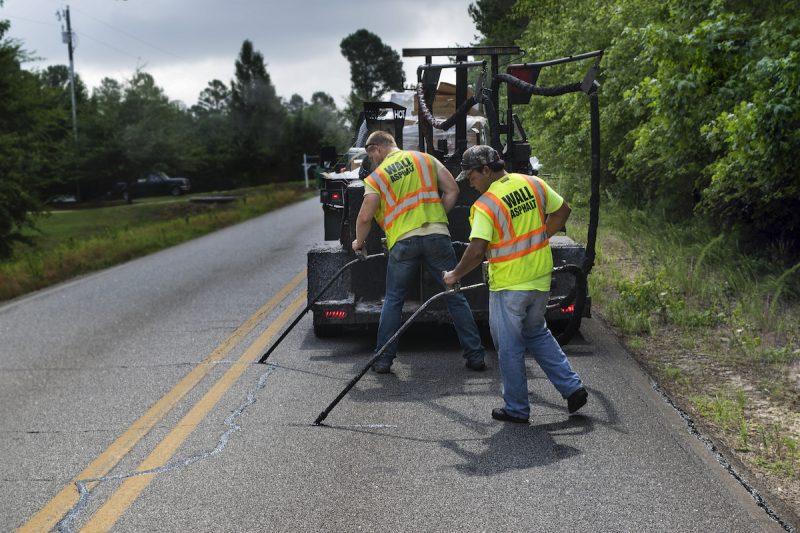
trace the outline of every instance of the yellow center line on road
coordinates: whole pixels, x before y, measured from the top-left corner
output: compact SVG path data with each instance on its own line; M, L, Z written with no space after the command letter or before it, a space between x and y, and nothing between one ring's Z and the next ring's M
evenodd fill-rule
M237 363L232 366L177 424L142 463L137 468L137 472L148 471L165 465L172 457L185 440L252 363L257 361L269 342L295 314L307 298L307 291L304 290L277 318L242 355ZM86 532L104 532L110 530L123 513L129 508L138 496L150 483L156 474L150 473L127 478L98 511L94 514L81 531Z
M214 363L223 359L277 306L305 279L306 273L305 269L292 279L239 327L205 359L193 369L136 421L102 453L55 496L36 514L27 522L20 527L19 532L36 532L52 530L57 524L80 499L74 482L81 480L102 478L115 467L146 434L167 415L170 410L214 368ZM97 483L87 484L90 489Z

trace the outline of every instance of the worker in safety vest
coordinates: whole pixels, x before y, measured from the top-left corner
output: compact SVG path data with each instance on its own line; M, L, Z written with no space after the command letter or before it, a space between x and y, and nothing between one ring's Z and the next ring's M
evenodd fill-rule
M386 243L389 251L386 278L386 292L379 323L376 351L380 349L401 327L403 305L407 289L422 262L444 290L442 271L453 269L457 261L449 235L447 213L454 205L460 191L452 175L436 158L421 152L400 150L389 132L377 131L369 136L366 143L367 153L375 169L365 180L364 198L356 223L356 238L351 245L355 252L364 247L374 217L386 235ZM473 370L485 370L484 351L477 326L468 303L463 294L447 296L446 303L463 350L467 368ZM378 373L389 373L398 346L396 341L387 347L380 358L373 363L372 369Z
M530 412L524 355L527 349L555 387L567 401L569 413L573 413L587 403L587 391L546 325L545 312L549 294L553 261L548 239L562 229L571 211L569 205L541 179L533 176L507 173L498 152L489 146L482 145L469 148L463 155L458 181L469 179L470 186L482 194L473 204L470 215L471 232L469 245L456 268L444 275L445 285L452 286L487 258L489 262L490 314L490 329L497 350L505 405L492 411L492 418L502 421L528 423Z

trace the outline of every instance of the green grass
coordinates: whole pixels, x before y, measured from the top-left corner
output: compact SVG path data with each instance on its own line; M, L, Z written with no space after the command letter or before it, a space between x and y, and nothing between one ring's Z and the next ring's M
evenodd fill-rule
M131 204L122 204L103 207L55 211L36 220L37 232L30 234L36 239L33 246L23 245L17 246L13 259L0 262L0 300L6 300L71 278L75 276L111 266L172 246L265 213L277 208L312 196L316 191L303 188L301 184L280 184L255 187L226 192L239 198L235 202L224 204L209 204L191 203L185 198L158 198L139 200Z
M785 250L778 246L756 251L733 232L721 231L694 220L690 212L679 214L625 208L606 194L601 209L595 266L589 279L593 306L603 318L617 330L637 357L671 393L693 407L695 414L719 429L721 438L735 450L748 454L743 459L778 476L796 479L800 473L797 445L800 440L799 428L774 424L775 417L749 405L769 405L775 413L796 413L800 402L800 389L791 381L789 368L800 359L800 263L788 259ZM561 190L572 204L573 214L568 225L568 235L585 243L588 215L586 194L570 194L578 189L574 182L562 179Z

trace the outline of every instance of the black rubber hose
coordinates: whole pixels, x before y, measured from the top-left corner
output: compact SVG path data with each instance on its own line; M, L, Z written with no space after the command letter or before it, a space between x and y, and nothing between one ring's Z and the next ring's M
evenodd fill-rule
M280 343L296 325L300 320L322 296L325 292L342 274L356 263L378 257L384 257L384 253L370 255L358 254L357 258L347 263L336 272L314 298L309 302L305 308L283 332L280 336L261 357L257 363L264 364L271 354Z
M393 336L382 346L375 353L361 370L347 385L339 394L319 415L312 424L319 427L338 402L344 397L369 369L376 360L381 356L388 346L392 344L413 322L419 314L432 303L442 297L469 290L487 286L483 283L472 285L455 289L448 289L433 296L425 302L404 322Z
M566 85L551 87L544 87L533 85L508 74L501 73L493 77L491 91L495 94L499 88L500 81L514 86L527 93L532 95L553 97L575 92L581 92L581 83L575 83Z
M469 111L478 101L474 95L470 97L462 103L452 116L443 121L437 120L432 114L425 100L421 83L417 87L417 92L421 114L431 126L437 129L445 131L451 128L457 120L466 116Z
M599 221L600 195L600 177L601 171L600 152L600 141L599 97L596 89L589 94L591 123L591 149L592 157L591 180L591 191L589 203L589 219L587 235L587 244L582 268L587 277L594 264L596 252L595 246Z

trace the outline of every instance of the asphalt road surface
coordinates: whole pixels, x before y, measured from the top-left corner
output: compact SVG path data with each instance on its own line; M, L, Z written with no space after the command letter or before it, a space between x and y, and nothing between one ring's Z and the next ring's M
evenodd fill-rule
M370 357L375 332L357 332L335 339L316 339L306 316L264 365L252 364L305 304L305 253L322 238L322 215L317 200L310 200L179 246L0 306L0 530L169 531L783 531L694 435L600 322L585 319L581 337L566 351L590 392L589 404L574 417L531 359L529 369L532 413L530 426L492 421L491 409L501 405L496 355L489 350L489 370L475 373L464 368L457 342L449 327L412 327L403 339L392 375L367 374L318 428L311 423Z

